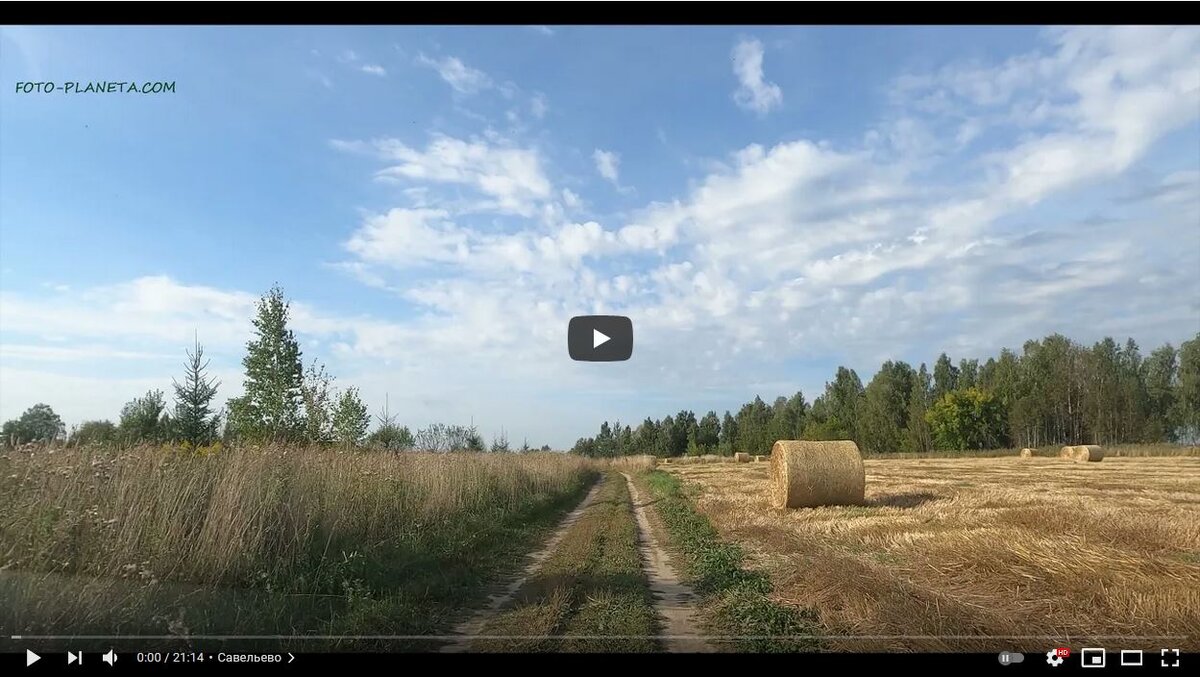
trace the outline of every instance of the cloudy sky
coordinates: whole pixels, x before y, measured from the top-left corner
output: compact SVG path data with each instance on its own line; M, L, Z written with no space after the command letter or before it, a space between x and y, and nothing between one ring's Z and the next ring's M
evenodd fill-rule
M869 378L882 360L984 357L1055 331L1089 343L1105 335L1132 336L1146 349L1200 332L1200 29L1190 28L594 28L553 26L450 28L2 28L0 43L0 419L12 418L37 401L48 402L69 422L115 417L122 403L152 387L169 391L195 331L212 357L223 399L241 393L240 363L255 298L277 281L291 299L305 358L323 361L341 385L358 385L374 411L385 402L410 426L473 420L488 439L504 425L513 441L566 446L607 418L633 422L683 409L723 411L759 394L768 399L802 388L811 400L840 363ZM635 331L634 356L626 363L573 363L566 354L567 319L588 312L630 315ZM175 81L175 94L63 94L65 82ZM57 83L55 93L17 93L22 81Z

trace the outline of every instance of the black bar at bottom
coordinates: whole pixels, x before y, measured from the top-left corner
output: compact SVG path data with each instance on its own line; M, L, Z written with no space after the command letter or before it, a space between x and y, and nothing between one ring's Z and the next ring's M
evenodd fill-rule
M761 661L764 667L785 659L790 670L852 670L856 675L866 671L893 671L932 670L936 673L965 671L969 674L1038 675L1075 673L1096 674L1083 666L1078 652L1056 665L1049 664L1044 653L1025 653L1019 663L1001 664L998 652L958 654L920 653L893 654L867 653L732 654L515 654L495 653L432 654L422 653L246 653L198 648L187 652L114 652L115 660L108 664L101 653L86 653L69 663L66 652L37 652L39 658L27 666L29 656L25 652L0 654L0 672L6 675L85 674L173 674L236 670L276 673L298 673L313 670L388 670L391 675L396 669L439 663L464 668L474 665L491 671L530 666L531 661L546 663L548 667L573 666L594 670L598 661L647 668L658 666L676 668L691 663L706 670L728 666L743 671ZM1112 650L1106 656L1106 668L1123 670L1127 676L1149 671L1161 674L1194 674L1196 655L1144 651L1141 666L1122 665L1120 651ZM260 660L245 660L249 656L257 656Z

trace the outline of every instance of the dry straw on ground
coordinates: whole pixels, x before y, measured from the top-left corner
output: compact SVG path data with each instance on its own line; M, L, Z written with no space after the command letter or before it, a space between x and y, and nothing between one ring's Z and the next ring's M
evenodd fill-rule
M781 440L774 444L771 456L771 503L778 508L813 507L831 505L854 505L863 503L865 488L865 476L863 460L856 444L852 441L813 441Z
M753 457L753 461L756 462L761 462L765 461L767 457L763 455L757 455Z
M844 638L829 640L829 651L974 652L994 649L997 635L1013 636L1007 650L1045 653L1045 636L1064 637L1075 646L1104 646L1114 636L1173 635L1183 651L1200 651L1200 461L1185 447L1105 446L1105 460L1068 473L1056 472L1049 447L1035 449L1051 466L1018 458L1019 447L995 458L889 458L864 461L867 477L865 506L772 511L767 466L749 463L716 474L699 468L679 468L686 489L725 541L738 544L749 554L748 566L769 575L780 603L815 610L823 630Z
M750 454L743 452L738 452L733 455L734 462L741 463L745 463L750 462L751 459Z
M1034 454L1033 450L1029 448L1023 448L1020 452L1020 458L1033 458Z
M1076 445L1074 446L1064 446L1060 452L1060 458L1068 459L1078 462L1100 462L1104 457L1104 452L1101 446L1095 445Z

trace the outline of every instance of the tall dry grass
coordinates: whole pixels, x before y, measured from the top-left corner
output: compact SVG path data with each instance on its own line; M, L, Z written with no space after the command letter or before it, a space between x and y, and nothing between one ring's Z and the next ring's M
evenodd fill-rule
M9 580L0 582L0 594L22 602L0 621L17 626L34 617L50 623L39 598L52 595L52 588L99 580L128 582L120 595L160 596L165 586L201 586L205 589L341 599L343 611L355 601L406 600L388 614L408 617L412 626L434 625L485 583L495 567L533 537L539 524L550 524L594 477L593 463L566 454L386 454L289 447L240 448L209 456L173 453L153 446L118 451L88 448L15 450L0 453L0 570ZM228 620L208 616L197 623L236 625L238 631L254 630L254 619ZM105 627L106 621L91 604L92 627ZM68 621L72 606L57 604L55 614ZM313 622L327 629L337 624L319 615Z

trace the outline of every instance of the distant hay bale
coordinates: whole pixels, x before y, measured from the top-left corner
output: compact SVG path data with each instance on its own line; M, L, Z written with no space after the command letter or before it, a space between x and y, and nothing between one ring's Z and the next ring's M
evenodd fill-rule
M739 463L746 463L750 462L750 454L743 452L738 452L733 455L734 462Z
M752 458L754 462L762 462L766 460L766 456L764 455L756 455Z
M674 459L670 458L664 458L662 462L665 465L674 463Z
M851 505L863 503L865 494L865 470L861 454L854 441L815 441L781 440L774 443L771 455L771 501L773 506L780 508L814 507L829 505Z
M1029 448L1023 448L1020 452L1020 458L1033 458L1034 454L1033 450Z
M708 454L700 457L704 463L720 463L722 459L717 455Z
M1098 445L1075 445L1073 446L1064 446L1060 451L1060 458L1068 459L1078 462L1100 462L1104 457L1104 453L1103 448Z

